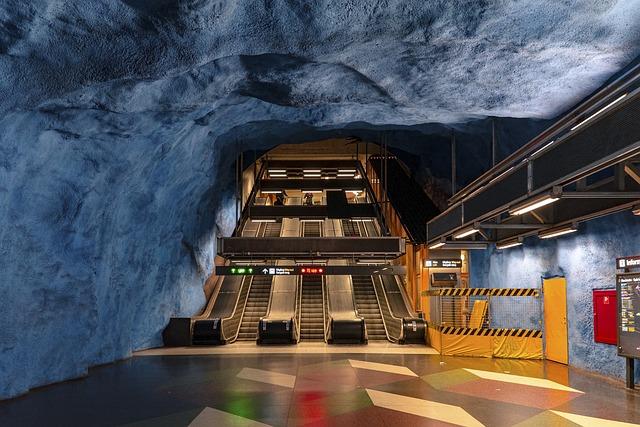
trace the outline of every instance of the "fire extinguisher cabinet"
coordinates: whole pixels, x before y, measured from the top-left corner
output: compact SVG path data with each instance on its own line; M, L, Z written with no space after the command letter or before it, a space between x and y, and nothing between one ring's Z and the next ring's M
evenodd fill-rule
M595 289L593 290L594 340L596 342L615 345L617 344L617 299L615 289Z

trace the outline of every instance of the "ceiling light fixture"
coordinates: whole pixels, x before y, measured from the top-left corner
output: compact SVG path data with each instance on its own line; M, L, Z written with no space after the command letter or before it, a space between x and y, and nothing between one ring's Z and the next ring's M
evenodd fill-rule
M277 221L274 219L252 219L251 221L254 223L274 223Z
M478 230L480 229L473 228L469 228L461 231L457 234L454 235L455 240L456 239L460 239L474 234L480 231Z
M269 173L286 173L286 170L284 169L268 169Z
M440 241L438 242L437 242L428 246L428 249L436 249L441 247L445 245L445 243L444 241Z
M574 224L566 226L558 227L543 231L538 233L538 236L542 239L547 239L556 237L575 232L577 231L577 226Z
M279 194L283 191L279 190L261 190L261 193L264 194Z
M508 240L501 242L496 243L496 248L500 250L514 247L522 245L521 241L517 239L511 239L513 240Z
M509 213L512 215L519 215L530 212L539 208L547 205L559 200L561 193L560 189L555 187L551 192L543 194L532 199L525 201L510 208Z

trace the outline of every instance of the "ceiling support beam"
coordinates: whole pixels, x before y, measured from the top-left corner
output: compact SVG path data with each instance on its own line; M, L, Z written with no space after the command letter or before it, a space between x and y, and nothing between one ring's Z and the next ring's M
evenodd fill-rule
M561 198L564 199L640 199L640 192L617 192L613 191L611 192L563 192Z
M631 177L636 183L640 184L640 170L632 163L629 163L625 164L624 169L625 173Z
M490 223L479 223L476 227L483 229L522 229L526 230L535 229L547 228L549 226L545 224L516 224L502 223L498 224Z

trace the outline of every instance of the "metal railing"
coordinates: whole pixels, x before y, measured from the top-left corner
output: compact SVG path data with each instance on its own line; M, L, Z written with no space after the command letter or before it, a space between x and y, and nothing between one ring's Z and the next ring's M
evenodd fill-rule
M325 342L328 343L331 338L330 311L329 304L330 306L330 300L328 296L328 288L325 280L323 276L322 281L323 304L324 310L323 308L324 324L324 334Z
M295 341L297 344L300 340L301 330L301 315L302 285L302 279L299 275L297 279L297 283L296 292L297 292L296 299L296 306L294 316L294 331Z

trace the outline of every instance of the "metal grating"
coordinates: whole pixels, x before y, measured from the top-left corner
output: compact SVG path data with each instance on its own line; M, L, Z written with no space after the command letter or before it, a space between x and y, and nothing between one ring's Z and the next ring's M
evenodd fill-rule
M576 173L576 171L602 161L603 159L628 148L635 143L640 142L640 97L622 108L583 129L577 129L574 135L556 146L551 148L533 161L533 181L534 189L542 188L553 184L561 179Z

